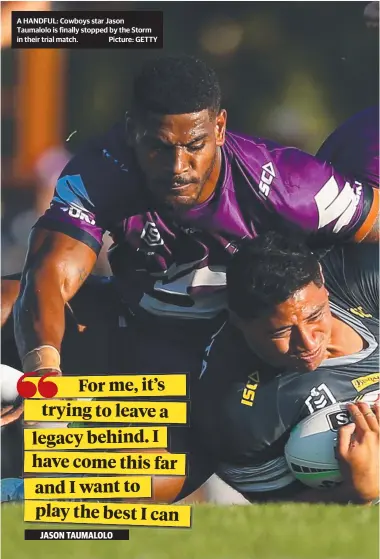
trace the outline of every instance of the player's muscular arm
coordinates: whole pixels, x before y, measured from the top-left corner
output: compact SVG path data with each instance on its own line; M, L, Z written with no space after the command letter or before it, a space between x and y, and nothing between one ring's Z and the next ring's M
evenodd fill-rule
M271 154L275 174L266 201L272 212L280 216L284 222L324 242L329 241L333 243L340 241L357 242L378 242L379 188L374 188L368 183L358 182L352 174L345 175L340 173L330 164L294 148L285 148Z
M97 257L94 251L85 244L62 233L35 228L31 233L26 261L22 276L20 293L14 307L15 329L15 337L19 353L22 359L31 351L42 346L50 346L51 357L54 362L54 347L59 353L65 328L64 308L65 303L71 299L79 289L94 266ZM47 356L46 368L56 368Z

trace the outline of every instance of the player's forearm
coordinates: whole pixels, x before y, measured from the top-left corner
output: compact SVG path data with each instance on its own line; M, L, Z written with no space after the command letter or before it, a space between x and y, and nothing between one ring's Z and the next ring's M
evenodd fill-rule
M61 291L59 279L46 273L40 272L30 273L29 271L25 286L16 302L14 309L15 337L18 350L21 360L29 352L38 347L47 345L60 350L65 328L65 317L64 308L65 302Z

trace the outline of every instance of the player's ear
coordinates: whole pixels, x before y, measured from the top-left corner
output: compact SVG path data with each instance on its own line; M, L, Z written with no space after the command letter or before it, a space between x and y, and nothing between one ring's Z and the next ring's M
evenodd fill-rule
M224 145L227 119L227 112L224 108L217 114L215 124L215 129L216 145L220 147Z

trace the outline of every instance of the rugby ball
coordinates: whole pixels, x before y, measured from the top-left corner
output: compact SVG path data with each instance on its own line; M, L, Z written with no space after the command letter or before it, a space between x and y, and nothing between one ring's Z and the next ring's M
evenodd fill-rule
M7 365L1 364L0 375L0 386L1 402L1 406L9 405L13 404L16 399L18 395L17 387L17 383L19 379L23 374L23 373Z
M285 448L285 456L288 466L295 478L311 488L329 488L339 484L342 480L336 455L337 432L340 427L351 422L349 414L346 408L346 403L337 403L317 411L303 420L293 428ZM380 390L374 390L359 399L370 404L374 403L379 395Z

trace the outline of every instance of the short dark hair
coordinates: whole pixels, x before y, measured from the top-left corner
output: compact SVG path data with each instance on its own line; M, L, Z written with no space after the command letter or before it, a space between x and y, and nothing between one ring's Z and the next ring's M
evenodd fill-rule
M271 313L275 306L285 301L296 292L313 281L320 288L324 283L317 257L313 253L306 245L303 239L299 239L294 235L286 235L275 232L269 232L244 243L234 256L227 270L227 291L229 308L239 317L243 319L253 319Z
M207 109L214 115L220 111L221 91L217 76L214 70L208 67L203 61L188 55L162 57L150 60L145 64L140 72L135 78L133 87L132 110L138 113L149 111L160 114L184 114L197 112Z

